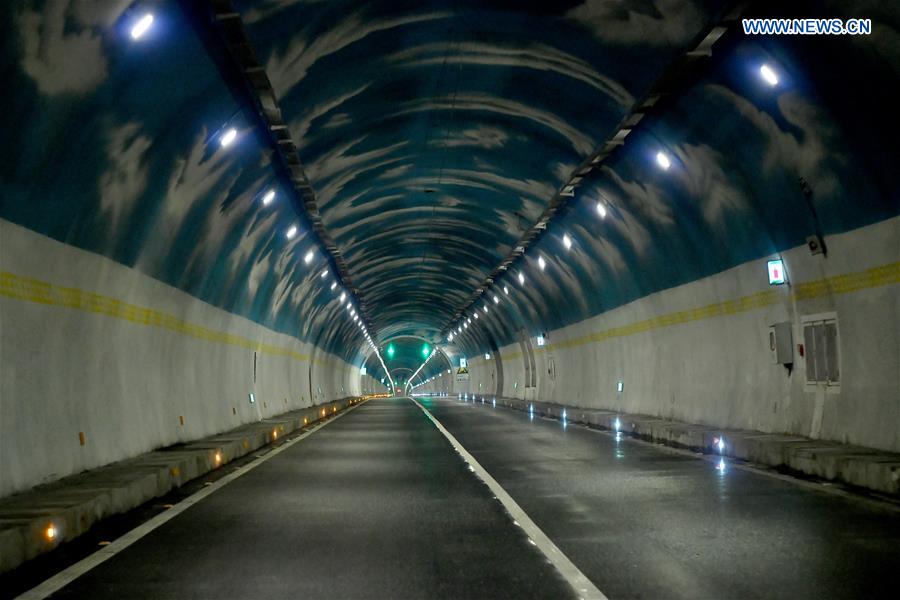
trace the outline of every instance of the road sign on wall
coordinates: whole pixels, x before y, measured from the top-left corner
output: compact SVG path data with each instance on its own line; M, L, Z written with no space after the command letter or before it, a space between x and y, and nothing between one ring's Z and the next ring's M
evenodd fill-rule
M457 369L456 378L456 382L469 382L469 372L467 367L461 367Z

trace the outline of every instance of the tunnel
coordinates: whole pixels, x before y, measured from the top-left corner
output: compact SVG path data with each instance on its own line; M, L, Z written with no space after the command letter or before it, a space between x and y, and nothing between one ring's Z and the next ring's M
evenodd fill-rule
M900 4L870 0L516 0L8 0L3 7L0 178L0 598L727 598L896 598L900 553Z

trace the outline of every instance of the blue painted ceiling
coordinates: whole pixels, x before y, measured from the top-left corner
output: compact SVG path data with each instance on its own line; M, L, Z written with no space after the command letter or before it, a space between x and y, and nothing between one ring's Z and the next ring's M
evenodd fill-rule
M580 162L597 150L661 76L725 14L725 3L684 0L586 0L582 2L237 0L235 5L271 82L321 210L322 222L345 258L349 275L366 303L369 326L381 341L413 334L437 342L488 274L508 255ZM14 1L2 20L5 88L0 107L4 143L0 152L0 216L72 245L102 254L223 308L361 363L362 336L337 297L346 288L272 164L272 145L202 20L176 2ZM624 144L587 177L548 229L465 315L490 307L455 339L450 352L473 355L510 342L522 329L530 336L800 243L818 227L798 181L806 180L820 230L827 236L898 214L897 136L898 10L895 3L796 2L750 5L754 14L873 18L872 36L751 38L732 28L713 46L713 54L631 133ZM127 35L135 19L151 9L155 24L139 42ZM763 62L778 71L780 82L771 88L758 75ZM219 137L232 126L239 134L234 144L222 149ZM655 164L658 151L671 157L668 171ZM269 188L277 194L268 206L261 199ZM295 224L299 233L291 240L284 234Z

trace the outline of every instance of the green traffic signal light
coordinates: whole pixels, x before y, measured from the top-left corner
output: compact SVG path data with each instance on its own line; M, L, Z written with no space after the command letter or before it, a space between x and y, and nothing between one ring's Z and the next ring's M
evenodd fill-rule
M422 349L422 353L423 357L427 358L430 353L430 348L428 344L427 343L423 345Z
M393 357L395 353L395 349L393 344L389 344L386 351L388 356L388 358L393 358Z

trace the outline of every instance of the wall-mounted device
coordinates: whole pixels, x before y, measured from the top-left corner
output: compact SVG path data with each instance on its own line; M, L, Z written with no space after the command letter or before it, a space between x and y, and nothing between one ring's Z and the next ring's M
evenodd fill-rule
M768 336L768 341L772 364L792 365L794 361L793 356L792 327L791 322L787 321L773 324L769 327Z
M767 261L768 280L770 285L781 285L785 283L786 279L784 263L782 259L776 259Z

